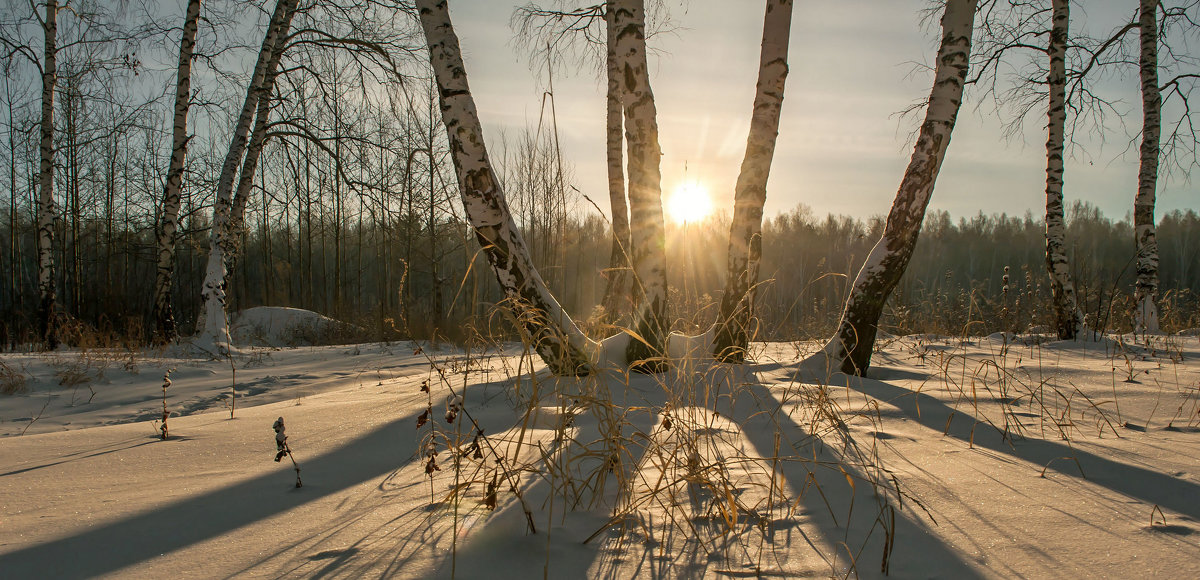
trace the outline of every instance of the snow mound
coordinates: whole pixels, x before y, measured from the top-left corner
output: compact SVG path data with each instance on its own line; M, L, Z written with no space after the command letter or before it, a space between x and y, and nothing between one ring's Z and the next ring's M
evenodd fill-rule
M309 310L285 307L254 307L239 312L233 316L230 332L234 344L240 346L256 346L279 347L326 345L344 343L360 336L363 331L357 326L333 319Z

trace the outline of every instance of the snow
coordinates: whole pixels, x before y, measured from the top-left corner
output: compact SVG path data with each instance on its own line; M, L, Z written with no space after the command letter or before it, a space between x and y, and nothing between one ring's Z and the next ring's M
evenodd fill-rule
M265 346L274 347L297 346L309 346L327 343L340 334L345 335L361 330L354 326L325 316L312 311L286 307L254 307L239 312L233 316L230 333L236 346Z
M675 371L654 377L610 370L583 379L531 374L519 344L483 352L408 343L292 348L245 348L233 356L238 397L234 420L229 418L230 360L190 359L169 351L69 351L0 355L0 362L26 377L26 393L0 396L0 575L6 578L137 577L581 577L878 576L889 539L891 577L1200 577L1200 341L1194 336L1154 337L1150 348L1125 335L1081 343L999 334L988 337L882 336L868 378L829 374L820 367L816 343L755 344L745 367L713 366L703 359L708 337L671 337ZM275 463L274 422L281 416L305 486L297 488L291 462ZM485 431L484 459L453 459L446 440L471 443L477 425ZM172 367L170 439L159 441L163 372ZM483 506L496 464L493 448L517 468L497 480L498 510ZM428 436L435 432L438 471L426 474ZM463 405L453 425L444 420L447 400ZM456 483L469 483L459 503L447 500ZM429 407L434 419L417 430L415 418ZM619 424L623 439L604 438Z

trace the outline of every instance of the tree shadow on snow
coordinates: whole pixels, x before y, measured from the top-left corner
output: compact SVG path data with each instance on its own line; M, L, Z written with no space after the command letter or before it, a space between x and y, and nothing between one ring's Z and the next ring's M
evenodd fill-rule
M0 554L0 576L15 578L88 578L110 573L213 538L269 518L389 473L411 460L416 438L414 413L378 427L339 448L303 461L305 487L287 491L292 475L291 469L278 471L187 499L118 521L99 525L59 539Z
M1112 460L1067 444L1035 438L1011 438L1007 441L993 425L956 410L931 395L916 392L875 379L834 375L850 388L899 408L909 418L928 428L982 448L1028 462L1071 477L1082 477L1088 481L1150 504L1173 510L1196 520L1200 520L1200 486L1180 478Z

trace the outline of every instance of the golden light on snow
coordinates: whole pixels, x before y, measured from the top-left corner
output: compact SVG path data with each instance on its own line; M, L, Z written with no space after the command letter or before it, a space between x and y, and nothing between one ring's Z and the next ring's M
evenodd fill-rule
M685 181L676 188L667 200L665 205L668 218L678 223L692 223L700 221L708 217L714 208L707 187L695 181Z

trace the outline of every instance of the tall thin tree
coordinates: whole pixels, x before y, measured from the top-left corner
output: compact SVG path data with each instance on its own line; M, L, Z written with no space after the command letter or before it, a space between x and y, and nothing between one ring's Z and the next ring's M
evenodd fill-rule
M158 341L169 342L177 339L177 330L171 298L183 176L188 144L187 125L191 93L190 83L192 58L200 15L201 0L189 0L186 11L180 45L173 127L172 151L166 176L161 214L157 231L158 258L156 274L154 306L155 334Z
M822 352L832 367L848 374L863 375L868 369L880 317L887 300L902 276L912 255L928 203L947 150L961 102L969 61L973 23L979 0L947 0L941 22L942 34L935 65L933 85L914 149L885 225L883 235L869 253L850 290L837 331Z
M625 356L635 371L654 372L662 370L666 341L667 286L664 219L661 198L661 151L659 143L656 107L649 80L645 38L644 0L615 0L610 4L616 29L615 48L619 62L622 102L628 150L628 181L631 240L630 260L634 276L633 291L635 310L631 326L636 336L630 341Z
M1139 23L1140 56L1139 60L1143 113L1142 141L1140 147L1140 163L1133 215L1136 241L1135 333L1157 333L1159 329L1158 310L1156 305L1158 285L1158 251L1154 216L1159 163L1162 101L1158 81L1158 34L1157 11L1159 0L1140 0Z
M1063 201L1064 148L1066 119L1066 67L1065 63L1069 26L1069 0L1052 0L1052 24L1048 48L1049 68L1047 79L1048 93L1048 123L1046 183L1046 210L1045 227L1047 268L1050 278L1056 331L1059 338L1065 340L1075 339L1083 329L1083 317L1079 307L1066 250L1066 230Z
M628 254L631 249L629 214L623 165L623 111L621 94L620 61L617 56L616 39L618 35L617 23L611 1L605 13L606 35L605 66L607 86L606 97L606 147L607 177L613 239L607 273L607 282L602 300L606 321L617 323L626 307L624 303L628 296L630 273Z
M521 324L529 334L537 352L554 374L586 374L592 370L589 353L594 347L550 292L531 260L528 249L517 228L488 156L476 107L470 90L458 40L451 23L446 0L417 0L416 4L429 49L430 60L436 79L440 96L442 117L448 136L464 209L493 271Z
M56 292L53 253L54 224L56 215L54 199L54 101L57 79L57 17L59 8L57 0L46 0L43 27L45 41L42 68L42 103L39 150L39 186L37 220L38 226L37 246L38 250L38 287L40 299L38 315L40 335L44 348L52 350L57 347L58 341L55 317Z
M728 241L726 283L714 335L714 356L723 362L740 363L744 361L748 343L748 329L752 314L754 287L758 281L761 250L762 215L766 199L766 188L775 148L788 68L787 58L793 4L792 0L767 0L764 21L758 80L746 150L735 189L734 210Z
M202 288L203 306L199 331L193 342L197 347L222 352L229 345L229 333L226 315L226 254L233 251L234 238L232 215L234 181L246 147L259 99L262 95L268 72L268 66L273 60L274 51L281 48L286 39L295 6L295 0L278 0L262 44L241 112L237 121L223 165L217 188L210 241L210 250Z

